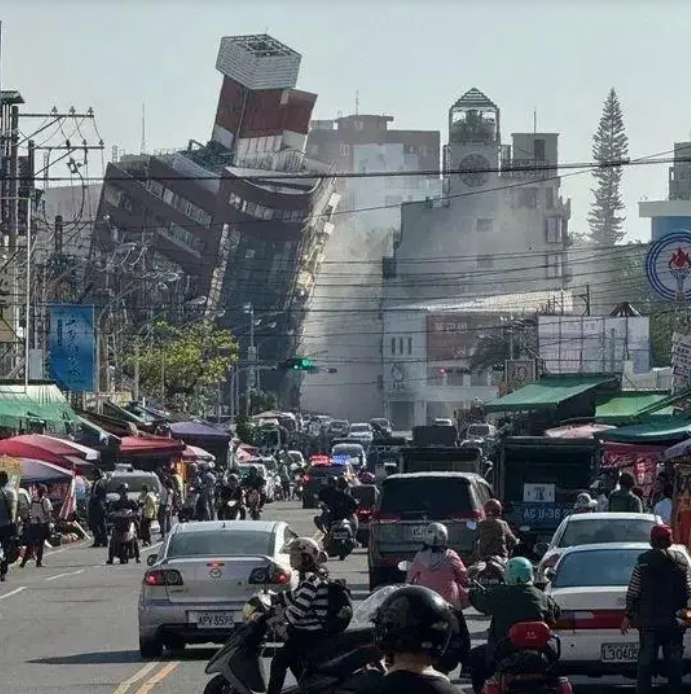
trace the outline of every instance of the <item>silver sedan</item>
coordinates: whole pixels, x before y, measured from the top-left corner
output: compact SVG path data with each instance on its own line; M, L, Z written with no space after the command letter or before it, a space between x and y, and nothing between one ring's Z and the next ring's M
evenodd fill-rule
M283 590L296 587L298 576L291 570L287 545L297 536L284 521L211 521L175 525L157 555L149 558L149 568L144 575L138 608L140 654L144 659L161 657L164 646L173 649L183 648L188 643L223 643L242 618L242 609L247 600L260 589Z

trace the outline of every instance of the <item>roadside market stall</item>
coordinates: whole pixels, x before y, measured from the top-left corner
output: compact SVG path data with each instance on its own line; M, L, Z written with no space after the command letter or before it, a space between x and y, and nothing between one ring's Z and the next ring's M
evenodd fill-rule
M6 456L12 458L26 458L51 463L70 471L75 470L81 474L87 474L98 462L100 457L98 451L68 440L40 434L29 434L0 440L0 456Z
M137 468L148 471L154 471L161 467L167 467L172 464L180 474L184 474L183 453L186 447L185 443L179 440L166 437L144 435L140 436L126 436L121 438L120 447L118 457L119 462L130 462Z
M187 445L197 446L213 454L218 464L225 467L228 461L229 445L232 439L231 433L201 422L188 421L172 423L169 428L170 433L172 437L184 441Z

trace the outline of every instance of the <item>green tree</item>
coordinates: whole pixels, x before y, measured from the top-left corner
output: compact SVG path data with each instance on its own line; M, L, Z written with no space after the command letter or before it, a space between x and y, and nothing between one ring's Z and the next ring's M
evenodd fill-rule
M607 165L614 161L624 160L628 154L628 139L625 130L621 106L615 89L611 88L605 101L598 128L593 137L592 155L595 162L604 166L593 171L596 186L592 191L594 198L588 218L590 230L589 238L594 246L612 246L622 241L625 235L623 225L625 218L623 214L624 207L620 189L623 170L621 166Z
M229 330L218 329L211 322L203 321L179 327L161 321L153 326L154 344L149 350L141 350L138 357L140 382L145 389L154 396L164 392L167 400L180 396L190 398L197 395L205 388L225 380L228 368L237 362L238 348ZM133 371L136 356L131 353L126 359L127 367Z

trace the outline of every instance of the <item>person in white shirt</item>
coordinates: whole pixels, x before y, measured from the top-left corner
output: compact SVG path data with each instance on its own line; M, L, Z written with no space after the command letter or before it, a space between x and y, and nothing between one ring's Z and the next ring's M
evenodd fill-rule
M654 505L653 513L662 519L665 524L670 525L672 524L673 505L673 485L668 483L664 485L662 493L663 498Z
M51 502L47 495L47 489L45 485L39 485L37 489L37 496L32 500L30 512L29 525L27 540L28 544L25 550L23 559L20 567L24 568L33 554L35 558L37 567L42 567L45 541L49 538L51 529L53 507Z

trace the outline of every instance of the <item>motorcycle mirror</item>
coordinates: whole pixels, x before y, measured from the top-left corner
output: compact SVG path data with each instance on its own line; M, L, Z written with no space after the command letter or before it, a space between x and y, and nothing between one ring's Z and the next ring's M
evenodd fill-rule
M151 566L155 565L155 564L157 560L157 555L152 554L147 557L147 565L151 567Z
M556 570L552 568L548 568L544 570L544 575L547 581L550 582L555 578L556 574Z
M398 563L397 567L399 571L405 572L407 573L411 565L410 562L406 561L402 561Z

